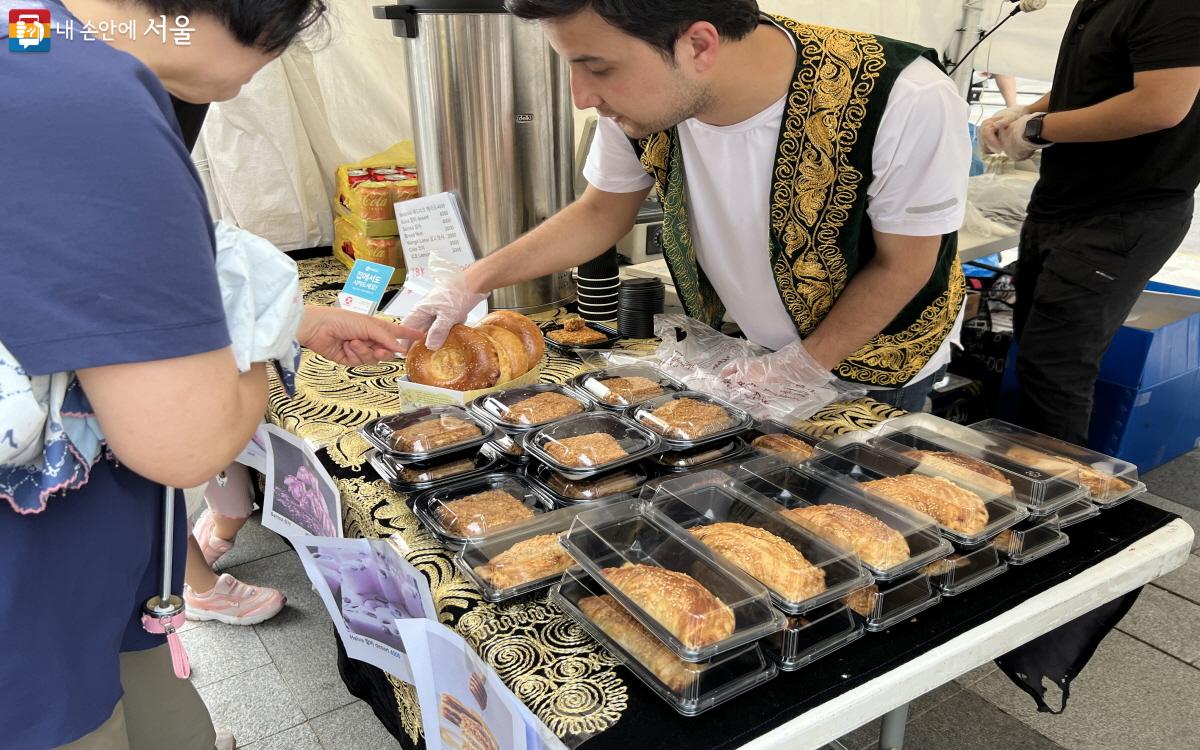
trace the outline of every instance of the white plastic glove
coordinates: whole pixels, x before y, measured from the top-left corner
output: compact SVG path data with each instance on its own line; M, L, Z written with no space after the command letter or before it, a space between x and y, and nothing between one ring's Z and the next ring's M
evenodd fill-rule
M730 361L719 370L718 377L725 390L721 395L760 419L806 418L822 406L839 397L839 388L832 373L820 365L806 350L801 341L796 341L775 352L755 356L739 357ZM702 387L690 386L703 391Z
M1026 125L1036 114L1027 114L1013 122L1001 133L1003 150L1005 154L1015 162L1023 161L1030 158L1043 147L1029 141L1024 136Z
M998 154L1004 152L1003 139L1004 133L1013 123L1029 114L1027 107L1019 105L1002 110L996 114L984 121L980 127L980 136L986 152L992 154Z
M464 323L472 310L487 298L486 294L471 292L467 287L464 269L451 260L435 254L429 259L429 275L436 287L401 321L402 325L426 332L425 345L432 350L438 350L444 343L454 325Z

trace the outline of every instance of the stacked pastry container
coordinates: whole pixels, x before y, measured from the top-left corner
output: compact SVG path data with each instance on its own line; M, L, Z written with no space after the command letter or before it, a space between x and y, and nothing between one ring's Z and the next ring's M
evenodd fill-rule
M590 401L569 387L555 384L538 384L482 395L469 405L470 410L496 426L497 434L493 444L504 459L512 465L521 467L529 464L530 458L523 448L523 437L530 432L562 419L591 411L593 406ZM553 394L567 400L559 402L565 405L572 401L575 405L573 413L547 418L541 418L520 408L521 403L537 397L545 398L544 394Z
M399 491L412 492L427 489L446 483L483 475L497 468L501 455L488 444L497 434L491 423L468 410L457 406L435 406L415 409L373 420L359 430L359 434L374 447L367 455L367 461L386 482ZM406 430L423 427L422 434L412 438L406 437ZM442 435L460 433L461 437L443 440Z

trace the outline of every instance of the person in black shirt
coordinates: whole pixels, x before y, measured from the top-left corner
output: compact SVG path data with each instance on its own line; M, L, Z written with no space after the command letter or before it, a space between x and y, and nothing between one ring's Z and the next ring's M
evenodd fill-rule
M1042 149L1041 177L1034 191L1021 234L1014 327L1019 346L1017 371L1021 386L1021 422L1029 428L1079 444L1086 443L1099 361L1146 284L1178 247L1190 227L1200 170L1200 3L1196 0L1079 0L1061 46L1051 92L1028 107L1009 108L984 122L980 132L987 149L1022 161Z

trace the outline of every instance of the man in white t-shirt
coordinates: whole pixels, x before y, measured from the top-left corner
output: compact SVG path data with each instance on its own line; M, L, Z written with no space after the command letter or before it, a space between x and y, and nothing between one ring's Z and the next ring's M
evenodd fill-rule
M649 190L656 186L666 214L664 249L687 313L712 324L727 312L749 339L786 357L796 356L872 389L879 399L917 411L950 358L949 346L961 322L962 279L953 238L963 219L970 157L966 102L927 52L905 43L760 15L755 0L681 0L646 3L623 0L508 0L508 9L518 17L541 20L552 45L570 63L575 106L594 109L602 116L584 173L590 185L580 199L525 236L471 266L455 289L438 289L405 324L430 329L427 344L440 347L446 331L491 290L577 266L603 253L629 231Z

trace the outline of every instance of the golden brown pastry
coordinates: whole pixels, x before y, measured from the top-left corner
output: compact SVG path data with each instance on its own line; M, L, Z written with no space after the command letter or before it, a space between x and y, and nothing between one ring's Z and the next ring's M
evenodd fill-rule
M608 378L597 382L607 388L607 393L601 398L605 403L616 406L627 406L656 397L665 393L665 389L656 381L642 376Z
M977 494L960 487L947 479L914 474L909 474L875 480L863 483L862 488L892 502L932 517L942 526L961 534L972 535L982 532L989 522L989 515L983 499Z
M497 353L500 373L497 380L497 384L507 383L525 373L529 368L526 352L520 338L506 328L481 324L475 328L491 341Z
M398 474L401 481L408 483L423 483L448 478L469 472L477 468L474 459L467 458L465 459L457 459L446 463L424 468L409 467L401 468Z
M954 452L914 450L905 451L903 455L917 461L919 465L935 472L966 481L992 493L1004 495L1012 492L1012 483L997 469L980 460Z
M852 610L861 616L867 618L871 617L874 611L879 594L878 586L873 584L857 590L844 597L842 601Z
M575 437L549 442L544 446L547 453L563 465L584 468L600 466L629 456L616 438L609 434L597 432Z
M955 554L928 564L922 568L922 571L929 576L943 576L958 568L965 567L970 564L966 557L959 554Z
M791 463L801 463L812 457L813 447L801 439L782 433L760 435L752 441L751 446L761 453L777 456Z
M436 517L450 533L465 537L475 537L533 517L534 511L508 492L500 490L490 490L445 503L436 509Z
M436 351L429 350L422 338L414 342L406 357L405 366L410 382L461 391L491 388L499 382L500 374L499 356L491 339L477 330L456 324L451 330L443 346Z
M610 595L583 598L578 605L581 612L603 632L619 645L674 692L680 692L690 685L700 670L699 666L681 661L660 641Z
M546 484L557 494L564 498L577 499L591 499L602 498L621 493L634 491L639 485L640 477L630 472L620 472L586 480L570 480L557 474L551 475Z
M442 414L418 422L396 431L392 434L391 443L394 450L405 453L426 453L471 440L482 435L480 428L474 424L456 417Z
M1065 457L1049 454L1022 446L1011 446L1006 452L1006 456L1017 462L1048 473L1055 474L1077 472L1079 483L1088 489L1090 497L1101 500L1117 497L1132 489L1132 484L1118 477L1098 470L1086 464Z
M810 563L795 546L764 529L736 523L717 523L690 529L690 533L706 546L770 588L786 600L797 602L811 598L825 591L825 572Z
M608 580L690 649L696 649L725 640L734 633L735 617L729 607L688 574L648 565L628 563L619 568L607 568L600 571Z
M440 698L439 713L442 720L440 734L444 745L462 750L499 750L500 746L496 739L487 727L480 714L465 706L451 694L443 693Z
M876 518L853 508L831 503L801 507L783 511L783 516L819 536L839 546L850 550L864 562L879 570L885 570L905 562L911 555L907 542L902 534Z
M552 340L567 345L583 345L601 342L607 340L608 336L603 333L588 327L585 321L580 318L572 318L565 321L560 329L551 332L546 335Z
M546 391L521 400L504 409L500 417L508 423L518 425L528 425L539 424L584 412L584 407L577 400L557 392Z
M1003 531L994 539L993 543L996 549L1006 552L1013 552L1012 544L1016 537L1014 530L1010 528Z
M686 397L671 400L648 414L642 414L638 420L668 437L684 440L696 440L729 428L734 423L728 411L719 405Z
M517 335L521 341L526 354L527 370L537 367L542 361L545 350L545 344L541 332L536 323L526 316L511 310L498 310L490 313L479 321L479 326L495 326L504 328Z
M488 563L478 566L474 569L477 575L498 589L508 589L525 583L561 573L573 565L573 560L562 546L557 532L537 536L518 542L503 552L493 557Z

